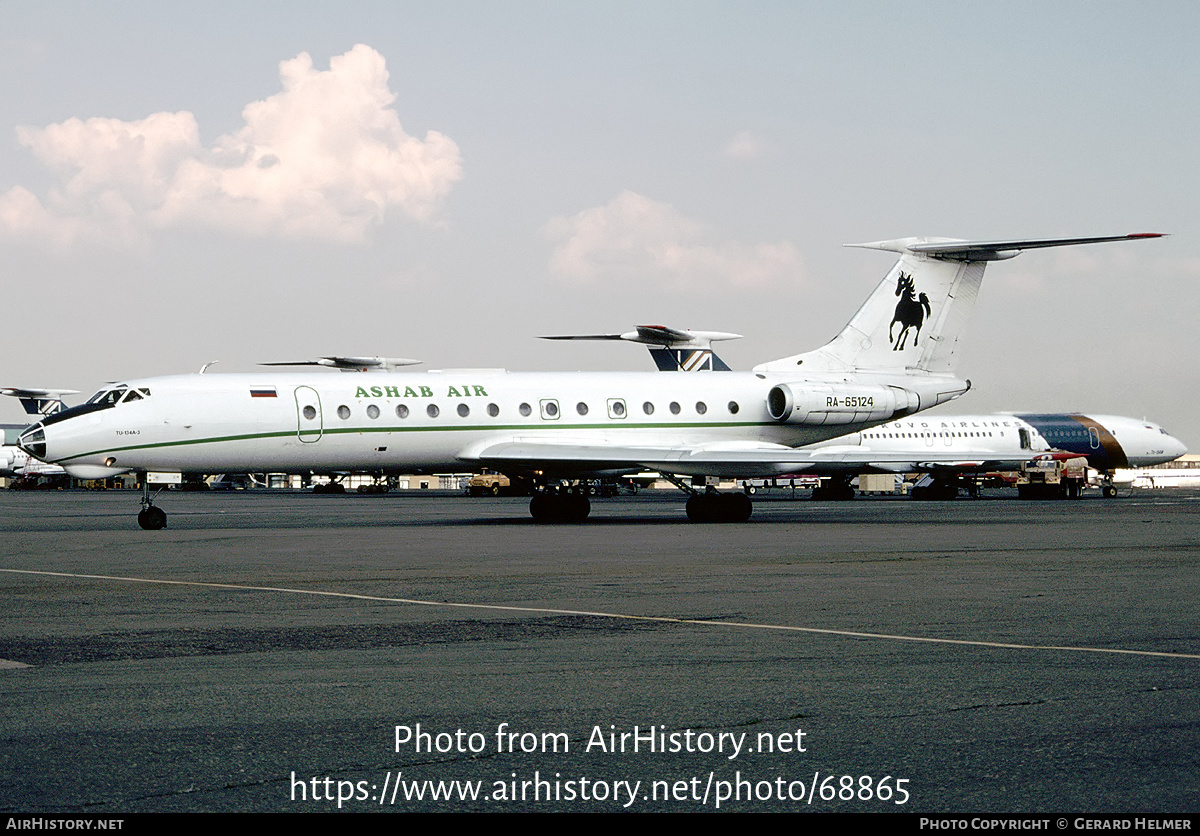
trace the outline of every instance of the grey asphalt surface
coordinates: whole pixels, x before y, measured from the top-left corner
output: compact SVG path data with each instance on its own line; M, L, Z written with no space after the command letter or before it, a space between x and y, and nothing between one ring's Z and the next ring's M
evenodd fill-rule
M994 499L922 504L899 498L828 504L760 496L751 523L695 526L682 517L682 493L596 501L587 525L534 526L521 499L470 499L448 494L313 496L299 493L163 494L168 529L149 533L135 527L136 493L0 493L0 734L0 811L123 814L137 811L623 810L842 811L930 813L1195 813L1200 811L1200 494L1162 489L1112 501L1034 502ZM438 783L477 798L430 799ZM675 749L653 752L646 731ZM419 726L430 737L396 744Z

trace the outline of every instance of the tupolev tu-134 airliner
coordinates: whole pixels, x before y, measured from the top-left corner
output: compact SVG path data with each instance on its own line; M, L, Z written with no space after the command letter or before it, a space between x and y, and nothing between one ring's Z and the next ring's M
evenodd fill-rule
M586 495L562 482L635 469L657 470L688 494L687 517L698 522L745 521L753 509L746 494L696 490L688 476L756 477L800 471L821 461L812 444L896 420L958 397L971 387L953 371L987 262L1011 258L1028 249L1162 237L1147 233L1109 237L974 242L932 238L912 238L853 245L898 253L897 262L842 331L822 348L757 365L752 371L699 375L623 372L513 373L495 369L444 370L419 373L369 372L351 375L266 371L247 374L190 375L131 380L106 387L84 404L47 417L21 434L19 446L39 459L61 465L76 478L96 479L128 472L451 472L478 467L533 476L538 488L529 509L539 522L582 522L591 510ZM162 529L167 519L146 490L138 520L143 529Z

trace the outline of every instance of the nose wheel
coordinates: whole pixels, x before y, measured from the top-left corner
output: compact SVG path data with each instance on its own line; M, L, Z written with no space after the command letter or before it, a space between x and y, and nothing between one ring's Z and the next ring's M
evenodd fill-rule
M139 526L146 530L160 530L166 527L166 513L156 506L149 506L139 512L137 517Z
M148 478L143 474L142 482L143 494L141 500L142 509L137 516L137 520L140 527L145 530L160 530L166 527L167 516L163 510L153 505L152 499L149 493L149 487Z

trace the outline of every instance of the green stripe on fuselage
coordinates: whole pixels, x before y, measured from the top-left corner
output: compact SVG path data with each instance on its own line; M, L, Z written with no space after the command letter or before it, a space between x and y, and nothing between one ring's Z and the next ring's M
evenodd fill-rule
M518 431L639 430L670 430L781 426L775 422L682 422L678 423L648 423L536 425L438 426L352 427L320 430L320 435L432 432L485 432L489 433ZM158 442L99 449L55 460L51 463L60 464L87 457L131 451L276 438L300 438L297 431L291 430ZM319 431L315 428L304 431L316 436Z

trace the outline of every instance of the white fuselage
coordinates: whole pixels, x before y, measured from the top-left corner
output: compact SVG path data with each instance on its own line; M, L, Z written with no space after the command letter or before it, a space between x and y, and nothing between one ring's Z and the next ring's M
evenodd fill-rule
M987 414L983 415L923 414L889 422L816 445L819 449L854 447L860 459L869 458L872 452L909 455L910 461L876 465L873 469L901 472L930 470L951 465L945 454L958 455L963 466L977 460L991 466L1016 465L1041 452L1056 450L1086 456L1091 467L1108 471L1118 467L1143 467L1174 460L1186 452L1186 446L1160 426L1144 420L1120 416L1071 413ZM938 454L938 464L930 467L934 454Z
M893 416L854 407L831 412L822 422L793 423L773 419L767 409L767 393L780 381L795 383L795 376L755 373L668 375L657 373L511 373L495 370L451 370L421 373L305 374L273 372L219 375L190 375L129 381L111 388L113 405L76 408L44 422L44 459L62 464L75 475L92 478L129 470L196 472L311 471L453 472L471 468L463 451L484 444L529 441L546 443L636 446L769 444L793 447L827 439ZM956 393L957 381L934 378L919 402L934 406L942 389ZM803 384L822 399L836 382ZM915 384L911 377L895 380L911 391ZM869 382L881 387L892 381L882 376Z

